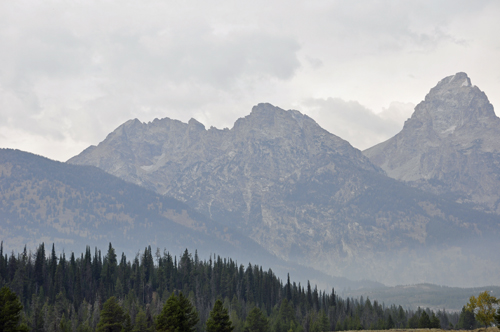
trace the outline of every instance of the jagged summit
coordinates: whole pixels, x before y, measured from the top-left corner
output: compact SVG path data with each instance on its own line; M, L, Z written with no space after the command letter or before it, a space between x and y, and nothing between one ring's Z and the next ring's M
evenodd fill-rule
M418 104L410 119L406 121L402 131L392 138L363 152L373 163L381 167L390 177L408 182L412 185L434 193L454 195L458 201L477 203L487 209L499 212L500 186L499 172L500 156L500 119L495 115L494 110L485 93L472 84L468 76L464 72L443 78L426 96L425 100Z
M450 76L444 78L440 81L438 83L435 87L431 89L430 94L442 93L446 91L455 90L462 87L471 87L472 85L470 79L467 74L463 72L460 72Z
M268 103L260 103L253 107L250 114L237 120L234 125L233 129L238 130L242 127L249 126L262 129L263 130L274 128L275 129L286 124L293 127L299 126L297 127L303 130L304 122L309 126L320 128L320 127L313 119L302 113L296 110L285 110Z
M408 123L409 126L432 125L430 129L440 136L452 134L458 129L464 126L477 125L488 125L491 121L495 121L496 117L492 106L489 102L487 97L477 86L472 86L469 77L464 73L458 73L452 76L449 76L443 79L426 95L425 100L420 103L416 106L415 111Z
M363 169L381 172L381 170L373 166L361 152L355 149L347 142L321 128L314 120L298 111L292 110L287 111L267 103L262 103L253 107L250 114L237 120L231 130L220 130L212 127L207 131L204 125L192 118L187 124L180 121L166 118L147 123L142 123L136 119L128 121L121 125L96 147L88 148L79 155L70 159L68 163L89 164L102 168L115 175L137 184L144 185L162 194L170 193L175 177L171 174L164 180L158 181L156 172L165 168L166 163L177 165L174 170L190 169L194 163L205 163L209 161L229 158L227 162L234 162L243 158L250 158L243 162L252 164L259 160L259 167L252 167L250 173L258 170L267 171L261 165L267 165L271 168L288 169L285 173L294 173L293 167L299 168L311 163L310 158L320 158L324 154L345 156L347 161ZM251 158L240 151L244 150L250 152Z
M244 124L257 128L264 129L282 125L283 122L293 125L292 118L301 129L306 121L308 125L322 128L313 119L297 110L285 110L268 103L260 103L253 107L250 114L237 120L231 130L238 130L240 126ZM190 128L200 131L205 131L206 127L196 119L192 118L186 123L166 117L161 119L156 118L151 122L142 122L136 118L127 121L121 125L113 132L109 135L125 132L131 128L135 130L151 130L151 128L158 128L162 127L171 129L171 126L181 127L187 130ZM212 127L209 130L219 131L219 129Z

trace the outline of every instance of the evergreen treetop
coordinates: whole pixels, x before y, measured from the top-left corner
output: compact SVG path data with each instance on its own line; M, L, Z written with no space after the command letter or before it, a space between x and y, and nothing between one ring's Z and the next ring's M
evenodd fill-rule
M5 286L0 289L0 331L5 332L27 332L28 328L26 325L20 324L21 315L21 311L23 307L19 299L15 293L11 291L8 287Z
M97 332L122 332L125 317L123 310L117 301L116 297L112 296L105 302L102 309L100 314L100 318L99 322L97 326Z
M190 302L181 292L178 297L173 292L166 302L160 314L158 315L156 323L156 330L164 332L195 332L195 327L199 320L198 314Z
M227 309L223 307L222 301L219 298L215 303L213 308L210 313L209 317L206 323L206 328L207 332L232 332L234 328L230 320L229 315Z

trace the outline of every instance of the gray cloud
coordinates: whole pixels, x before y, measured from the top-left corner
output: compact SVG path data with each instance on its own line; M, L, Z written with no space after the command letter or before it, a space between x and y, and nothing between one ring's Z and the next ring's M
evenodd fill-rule
M128 119L136 117L144 121L167 116L185 121L194 116L208 126L230 127L237 118L246 115L258 102L270 102L285 109L303 105L305 110L318 112L318 122L343 138L351 140L354 146L363 147L394 131L397 112L385 111L377 115L370 110L379 111L394 99L417 103L441 77L465 70L476 84L486 92L494 105L500 98L492 92L500 90L499 77L491 74L500 70L498 40L500 5L497 1L429 0L415 2L373 1L257 1L245 3L223 0L210 2L195 0L189 2L150 0L63 2L52 0L37 2L22 0L0 2L0 132L0 146L48 151L50 157L64 160L79 152L82 146L98 143L109 132ZM341 100L359 100L358 104ZM338 128L333 125L340 122L344 125Z
M356 148L363 150L383 141L397 134L402 128L405 120L411 116L415 105L410 103L392 102L389 107L379 114L375 113L358 102L354 101L345 101L339 98L330 98L326 99L311 99L305 100L302 104L304 111L314 119L324 128L330 132L348 141Z
M0 52L0 96L2 100L0 116L5 119L3 126L54 139L95 142L120 123L132 117L143 117L151 113L155 115L168 108L176 115L187 112L193 114L205 105L218 101L229 93L238 94L240 89L250 89L262 80L290 80L300 65L297 54L300 49L298 42L291 37L256 29L234 29L221 33L198 14L188 13L186 17L179 17L159 2L152 1L147 4L134 9L120 3L58 4L49 2L31 7L2 5L5 10L0 16L4 23L0 27L0 45L5 52Z

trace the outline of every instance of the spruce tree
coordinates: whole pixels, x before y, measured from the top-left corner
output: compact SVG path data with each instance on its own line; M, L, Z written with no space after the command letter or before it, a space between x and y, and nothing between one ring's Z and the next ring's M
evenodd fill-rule
M330 329L330 325L327 314L326 313L324 310L322 310L319 316L318 321L320 329L320 331L329 331Z
M180 292L179 297L179 304L181 311L183 314L182 327L181 332L195 332L195 327L199 320L198 312L196 310L193 306L188 298L183 296L183 292Z
M190 302L181 292L178 297L173 294L168 299L163 307L162 312L158 315L156 323L156 330L164 332L195 332L195 327L199 320L197 311L194 308Z
M441 328L441 324L439 318L436 316L434 312L433 311L430 322L430 326L431 328L435 328L437 329Z
M430 328L431 326L431 322L429 316L426 312L427 311L423 311L420 317L418 327L421 328Z
M135 332L146 332L148 331L146 315L144 311L141 309L139 309L139 311L136 316L135 319L135 323L134 327L132 331Z
M389 314L386 326L388 328L386 329L390 329L394 328L394 322L391 315Z
M206 323L206 332L231 332L234 328L230 320L229 315L227 309L223 307L222 301L220 299L215 302L215 304L213 308L209 315L209 317Z
M248 315L245 323L244 332L268 332L269 330L269 323L267 318L263 312L257 307L254 307L250 312Z
M124 316L124 321L123 328L122 332L132 332L133 328L131 321L131 318L129 313L126 313Z
M457 328L458 327L462 329L471 330L477 327L478 324L474 316L473 312L468 310L464 307L463 307L460 315Z
M122 332L124 320L125 316L123 310L119 304L115 296L113 296L104 303L103 308L100 313L100 318L99 322L97 326L97 332Z
M0 331L5 332L28 332L28 327L24 324L20 324L21 315L21 311L23 307L17 295L13 292L7 287L5 286L0 289Z

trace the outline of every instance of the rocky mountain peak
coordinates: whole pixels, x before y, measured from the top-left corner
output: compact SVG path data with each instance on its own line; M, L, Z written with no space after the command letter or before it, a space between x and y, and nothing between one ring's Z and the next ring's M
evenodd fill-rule
M126 121L123 125L123 126L128 128L136 126L138 126L142 125L142 122L136 118Z
M205 131L205 126L201 123L195 119L193 118L191 118L188 122L188 126L189 130L204 131Z
M477 87L472 85L470 79L466 73L461 72L454 75L444 78L433 88L430 91L422 102L418 104L413 115L406 125L410 127L419 127L423 125L440 136L446 136L452 134L458 129L465 126L487 125L496 118L493 107L489 102L487 96Z
M471 87L471 83L470 79L467 74L463 72L460 72L453 75L443 78L432 90L431 88L431 93L437 93L445 91L455 90L462 87Z
M314 120L307 116L296 110L285 110L268 103L260 103L252 108L251 113L246 117L238 119L235 124L233 129L237 130L242 128L249 127L266 131L269 130L278 130L287 128L287 129L292 131L295 129L302 129L305 121L317 128L315 129L321 129Z
M461 72L444 78L428 93L423 101L417 105L413 114L406 122L402 131L392 138L363 152L373 163L381 167L390 177L407 182L417 187L434 193L455 195L460 202L472 202L500 213L500 181L497 174L500 174L500 119L495 115L494 110L485 93L472 84L467 74Z

